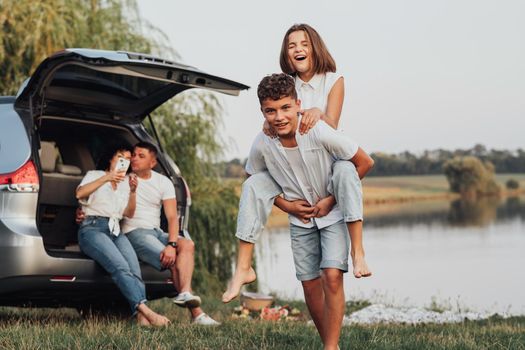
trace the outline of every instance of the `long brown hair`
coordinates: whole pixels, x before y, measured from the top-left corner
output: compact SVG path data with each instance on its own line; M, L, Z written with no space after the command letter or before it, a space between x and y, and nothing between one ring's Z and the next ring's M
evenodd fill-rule
M336 65L335 61L329 52L324 42L316 30L307 24L295 24L289 28L285 34L282 43L280 55L280 65L283 72L288 74L295 75L296 73L288 58L289 35L293 32L303 30L307 38L310 42L311 48L312 61L315 74L323 74L329 72L336 72Z

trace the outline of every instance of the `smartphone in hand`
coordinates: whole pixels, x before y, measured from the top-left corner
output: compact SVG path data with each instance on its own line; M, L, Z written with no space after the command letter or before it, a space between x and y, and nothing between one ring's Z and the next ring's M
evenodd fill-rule
M130 160L127 159L122 157L119 157L117 161L117 163L115 169L116 172L127 172L128 169L130 164Z

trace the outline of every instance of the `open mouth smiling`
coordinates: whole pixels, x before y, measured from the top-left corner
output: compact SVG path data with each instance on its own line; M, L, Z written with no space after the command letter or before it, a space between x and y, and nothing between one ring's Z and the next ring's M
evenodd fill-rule
M306 56L304 55L298 55L293 58L298 61L302 61L306 59Z

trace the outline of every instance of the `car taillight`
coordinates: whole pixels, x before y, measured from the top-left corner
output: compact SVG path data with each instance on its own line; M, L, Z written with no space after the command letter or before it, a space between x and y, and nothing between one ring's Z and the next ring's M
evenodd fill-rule
M6 174L0 174L0 185L9 185L9 190L16 191L26 192L30 192L34 191L38 189L39 180L35 165L30 159L29 161L24 164L24 165L14 172Z
M76 280L76 276L66 275L60 275L56 276L52 276L50 279L51 282L73 282Z

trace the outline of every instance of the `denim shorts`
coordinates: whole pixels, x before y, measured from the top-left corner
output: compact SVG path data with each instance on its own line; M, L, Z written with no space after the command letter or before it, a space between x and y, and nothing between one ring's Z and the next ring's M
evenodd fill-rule
M160 256L161 252L164 250L168 242L169 237L168 233L164 232L160 229L156 228L152 229L143 229L139 228L131 231L126 234L138 257L142 261L152 266L159 271L166 269L161 265ZM181 239L192 239L188 236L180 235Z
M348 260L350 244L350 240L346 224L343 220L321 229L315 227L309 228L305 228L290 224L291 245L296 271L296 276L299 281L308 281L320 277L322 269L331 268L342 270L344 272L348 272Z

